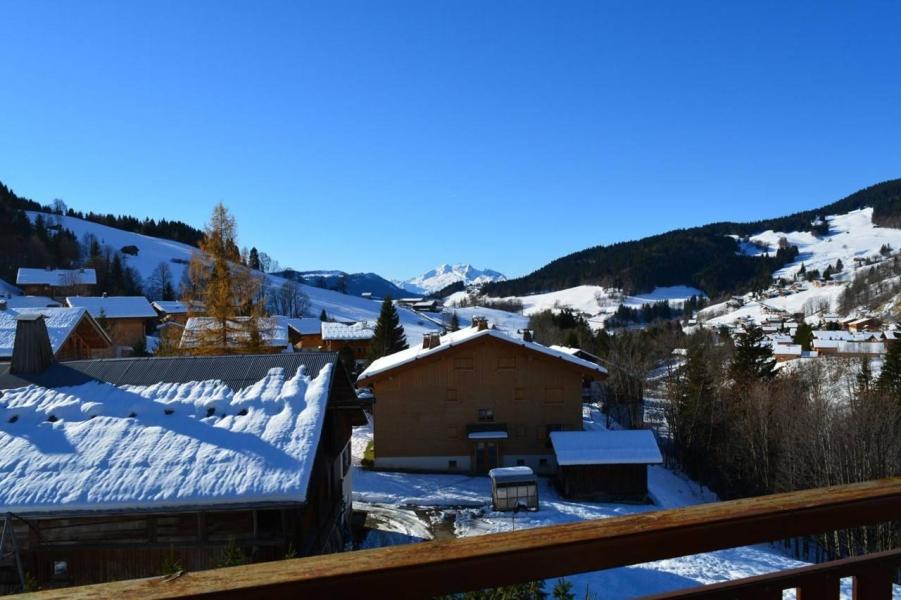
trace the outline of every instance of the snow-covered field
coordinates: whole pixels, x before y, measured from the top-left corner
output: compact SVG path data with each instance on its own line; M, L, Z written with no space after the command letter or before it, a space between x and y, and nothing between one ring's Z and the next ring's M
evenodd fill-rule
M491 507L489 478L482 476L401 473L367 470L360 467L360 458L372 436L371 426L355 428L352 441L354 461L353 484L353 501L363 507L377 506L381 514L395 513L387 538L378 536L376 545L383 545L385 539L395 539L403 543L431 538L420 528L411 526L408 519L426 509L432 509L431 517L423 517L423 525L453 521L453 534L462 537L508 531L514 527L511 513L494 512ZM616 600L747 577L802 566L801 562L790 557L775 547L763 545L730 549L596 572L568 576L579 598L587 589L597 598ZM715 495L674 472L658 466L649 468L649 489L654 501L654 505L579 502L562 499L547 478L541 478L539 485L540 511L516 514L515 528L534 528L590 519L601 519L718 501ZM602 419L596 409L585 413L585 428L603 428ZM850 585L843 585L843 597L851 598ZM895 596L901 598L901 587Z

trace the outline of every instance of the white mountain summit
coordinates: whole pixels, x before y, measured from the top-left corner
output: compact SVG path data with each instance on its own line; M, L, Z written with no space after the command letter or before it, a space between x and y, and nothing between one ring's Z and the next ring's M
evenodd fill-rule
M496 271L488 269L477 269L468 264L442 264L421 275L405 281L395 281L396 284L414 294L425 294L434 292L461 280L465 285L475 285L487 283L492 281L505 280L506 276Z

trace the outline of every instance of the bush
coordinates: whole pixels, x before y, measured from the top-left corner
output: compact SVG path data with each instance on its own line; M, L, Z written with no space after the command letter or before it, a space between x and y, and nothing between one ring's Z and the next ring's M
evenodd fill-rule
M374 441L370 441L365 449L364 454L361 460L361 466L371 469L374 468Z

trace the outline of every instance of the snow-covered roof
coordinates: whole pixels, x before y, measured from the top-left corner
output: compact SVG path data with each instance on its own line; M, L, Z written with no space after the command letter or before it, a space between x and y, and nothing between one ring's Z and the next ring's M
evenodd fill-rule
M2 279L0 279L0 295L5 296L17 296L22 294L22 290L19 288L9 283Z
M865 341L873 339L879 339L882 335L878 332L852 332L844 330L813 330L813 336L815 339L826 340L861 341Z
M17 324L17 316L24 315L42 314L45 318L45 324L49 335L52 351L56 353L85 316L87 311L83 308L57 307L59 308L10 308L0 311L0 358L8 358L12 356Z
M10 308L35 308L62 307L61 303L51 298L44 296L14 296L6 299L7 306Z
M161 300L152 302L152 307L159 312L167 314L187 314L188 310L188 307L186 303L176 300L167 301Z
M333 365L326 365L313 380L301 369L292 375L277 367L256 383L236 392L220 381L156 384L148 386L118 386L96 381L59 389L31 386L5 391L0 400L0 512L37 513L89 510L115 510L263 502L305 502L325 414Z
M489 470L488 474L491 479L498 483L506 484L511 483L522 483L533 482L536 480L535 475L531 468L527 466L515 466L511 467L500 467Z
M776 344L773 349L773 353L777 355L786 355L801 356L803 349L800 344Z
M885 344L882 342L862 342L838 340L826 340L814 339L812 347L819 350L824 349L833 349L839 354L881 354L885 352Z
M73 285L96 285L96 273L94 269L87 268L83 269L52 269L30 268L18 268L16 285L48 285L56 287L65 287Z
M157 314L146 298L142 296L75 296L66 298L66 302L69 306L86 308L94 319L101 317L101 313L108 319L127 318L157 318Z
M610 464L657 464L663 461L658 445L651 430L607 430L603 431L555 431L550 434L558 466Z
M579 358L568 353L553 349L534 342L524 341L521 337L510 334L498 329L489 328L480 330L476 327L469 327L440 336L440 342L437 346L430 348L423 348L421 344L378 359L372 362L357 379L362 380L407 364L483 337L492 337L510 343L550 356L561 359L584 368L606 374L607 370L595 363Z
M274 318L278 319L280 323L292 329L302 335L311 335L320 334L322 321L318 318L307 317L301 318L293 318L279 315L275 315Z
M468 439L474 440L495 439L508 439L508 433L503 430L486 430L484 431L476 431L468 433Z
M180 348L194 348L201 342L198 338L201 331L210 332L221 331L221 324L218 319L211 317L192 317L187 320L180 344ZM264 345L275 347L289 346L287 327L275 318L259 318L258 325L258 330ZM229 319L227 337L230 346L238 346L248 341L251 332L247 324L252 317L240 316Z
M374 338L374 325L365 321L356 323L350 325L341 323L331 322L320 322L322 340L368 340Z

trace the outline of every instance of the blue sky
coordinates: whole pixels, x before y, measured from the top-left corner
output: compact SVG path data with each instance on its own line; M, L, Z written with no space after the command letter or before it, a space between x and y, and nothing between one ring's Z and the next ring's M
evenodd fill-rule
M757 219L814 207L879 181L901 176L901 4L894 2L580 2L474 1L182 2L0 0L4 39L0 56L0 179L20 194L46 203L59 196L75 208L204 223L214 203L221 200L237 215L242 245L255 245L296 269L335 268L409 278L442 262L468 262L519 276L571 251L712 221Z

